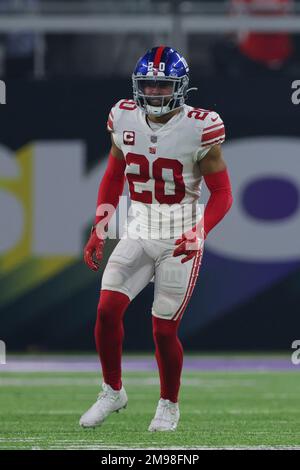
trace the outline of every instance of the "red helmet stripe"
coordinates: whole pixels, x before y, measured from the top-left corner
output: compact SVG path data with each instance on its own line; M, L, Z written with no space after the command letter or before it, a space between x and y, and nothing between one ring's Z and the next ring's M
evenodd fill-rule
M161 60L162 55L165 48L165 46L159 46L157 49L155 54L153 67L157 69L159 68L159 64Z

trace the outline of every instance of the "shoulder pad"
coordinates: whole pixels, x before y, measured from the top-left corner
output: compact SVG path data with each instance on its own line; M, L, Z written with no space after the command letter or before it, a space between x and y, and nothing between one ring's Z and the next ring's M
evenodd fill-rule
M225 127L223 121L218 113L214 111L210 111L206 117L203 123L203 129L201 137L201 146L204 148L210 147L214 145L223 143L225 140Z
M121 99L112 107L108 117L107 124L107 130L114 133L117 132L118 123L123 113L127 111L131 111L136 109L137 107L136 103L132 100L126 99Z

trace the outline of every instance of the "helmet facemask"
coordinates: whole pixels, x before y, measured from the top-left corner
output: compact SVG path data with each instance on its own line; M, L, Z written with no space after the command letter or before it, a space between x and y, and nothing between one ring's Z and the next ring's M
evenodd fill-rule
M187 89L189 80L187 74L181 77L159 76L147 75L141 76L133 74L132 76L133 88L133 96L136 103L146 114L160 116L168 113L171 111L183 106L187 92ZM148 87L156 88L162 92L161 94L146 94L145 91ZM163 90L167 90L167 94L163 94Z

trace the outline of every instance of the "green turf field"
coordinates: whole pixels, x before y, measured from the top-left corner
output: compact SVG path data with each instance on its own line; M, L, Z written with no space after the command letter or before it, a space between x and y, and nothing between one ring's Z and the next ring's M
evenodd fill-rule
M95 429L81 429L78 425L79 417L93 402L99 390L99 379L96 374L88 372L78 373L27 373L1 372L0 381L0 412L1 418L0 449L105 449L144 448L259 447L300 447L300 375L296 372L187 372L183 374L180 401L181 418L177 431L169 433L149 433L147 428L153 416L159 396L158 376L153 372L127 372L123 378L129 399L127 410L112 414L103 425Z

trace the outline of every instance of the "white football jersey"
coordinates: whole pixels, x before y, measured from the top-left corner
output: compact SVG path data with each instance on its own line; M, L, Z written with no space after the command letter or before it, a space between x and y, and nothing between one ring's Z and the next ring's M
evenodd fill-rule
M216 112L184 105L179 113L172 117L167 123L160 125L153 123L148 124L145 113L131 100L122 99L111 109L107 123L107 130L113 133L114 142L122 151L126 160L126 176L129 186L131 201L128 217L127 226L130 236L139 236L143 238L178 238L181 234L196 224L201 218L201 209L199 202L202 180L198 163L206 154L213 145L223 143L225 139L225 128L222 120Z

